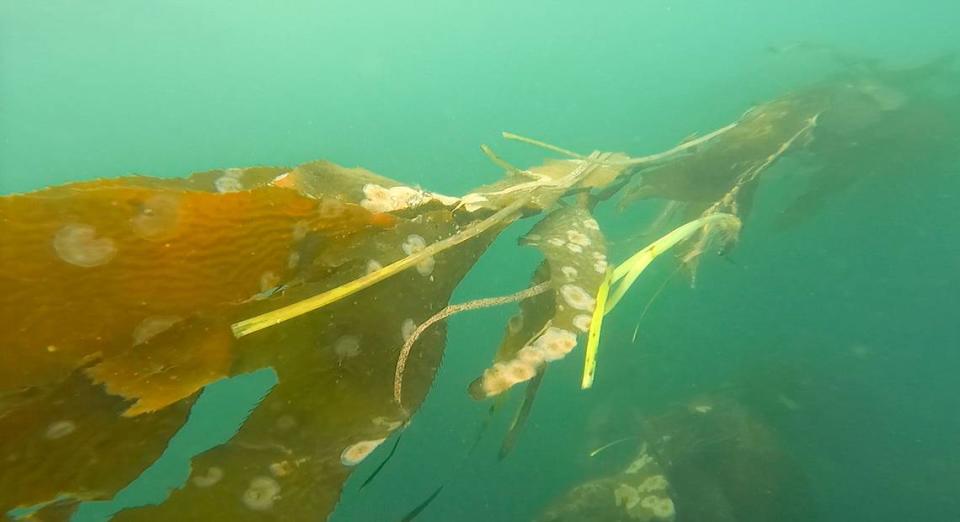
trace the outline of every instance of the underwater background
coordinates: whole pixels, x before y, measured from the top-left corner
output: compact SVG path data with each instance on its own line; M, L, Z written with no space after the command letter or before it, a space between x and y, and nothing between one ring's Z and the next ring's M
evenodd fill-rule
M895 65L920 63L957 49L960 4L946 1L775 1L743 0L583 2L561 1L487 2L22 1L0 0L0 194L27 191L58 183L135 173L171 177L208 169L247 165L292 165L319 158L370 170L439 192L457 194L500 176L477 146L492 142L516 164L537 163L544 154L497 139L505 129L583 152L596 148L642 154L667 149L694 132L704 132L732 121L751 105L823 78L834 66L815 54L776 51L799 42L828 45ZM417 517L418 521L530 520L569 486L615 470L637 448L621 445L589 458L591 449L636 432L638 418L724 387L746 390L758 404L784 404L791 419L777 425L778 436L806 475L805 494L818 521L960 520L960 325L959 159L947 172L918 160L911 173L863 182L800 225L784 230L772 226L791 166L779 166L730 260L706 259L693 288L666 261L655 264L606 324L596 383L590 391L579 391L580 357L569 357L551 369L514 452L499 463L496 454L518 396L494 420L470 453L489 406L469 399L465 385L490 361L512 307L476 311L450 320L445 362L428 397L383 472L362 492L357 487L391 449L385 443L348 481L333 521L398 520L443 484L442 493ZM158 501L186 478L188 457L226 439L274 381L270 371L262 371L210 387L163 459L114 503L89 503L73 520L97 521L123 506ZM501 237L459 287L452 302L508 293L524 286L538 259L535 249L516 249L515 238L530 227L523 222ZM657 207L638 205L620 214L605 208L600 216L612 241L627 240L655 215Z

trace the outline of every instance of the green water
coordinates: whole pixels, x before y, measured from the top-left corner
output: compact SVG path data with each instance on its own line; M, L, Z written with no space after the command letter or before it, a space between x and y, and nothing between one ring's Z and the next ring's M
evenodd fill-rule
M584 2L488 2L0 1L0 193L26 191L57 183L135 173L169 177L230 166L293 165L320 157L454 195L500 176L477 147L486 142L519 165L540 161L541 152L498 140L502 130L535 136L574 150L623 150L638 155L668 148L690 133L710 130L737 118L747 107L830 73L829 64L810 55L770 53L768 46L814 41L894 63L913 64L957 48L960 5L945 0L764 2L743 0ZM762 224L776 212L777 188L768 188L730 262L705 261L695 289L672 279L642 319L636 340L631 340L641 312L673 267L655 265L606 324L596 386L589 392L579 391L579 356L553 365L514 454L498 464L495 455L510 414L501 414L473 454L466 456L488 406L468 399L464 387L489 361L511 308L493 309L458 316L450 322L446 359L431 393L382 475L360 493L357 486L388 451L384 446L348 482L333 521L397 520L443 483L444 490L417 521L529 520L569 486L615 469L630 455L627 447L587 459L584 449L632 433L637 417L772 368L789 367L807 382L790 422L778 425L778 433L806 474L817 521L960 521L960 396L955 381L960 368L960 232L956 230L960 162L935 176L920 157L915 172L865 184L788 233ZM87 505L74 520L99 520L116 507L157 500L186 475L185 458L225 439L273 378L268 371L210 389L163 461L112 506ZM539 253L514 246L526 222L505 233L457 289L453 302L506 293L526 285ZM610 237L623 237L657 209L641 206L623 214L601 211Z

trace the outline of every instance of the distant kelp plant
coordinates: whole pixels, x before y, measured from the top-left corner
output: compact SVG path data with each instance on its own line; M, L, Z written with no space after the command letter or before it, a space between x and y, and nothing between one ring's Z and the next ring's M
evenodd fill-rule
M27 507L36 520L66 520L84 500L108 499L139 476L160 454L185 421L197 396L211 382L271 367L279 381L229 441L192 459L190 479L161 503L121 511L116 520L303 520L328 517L352 468L408 422L426 395L444 353L446 318L476 308L519 303L491 364L466 388L476 400L495 396L542 375L548 363L564 357L589 338L583 387L592 383L602 321L651 261L674 245L691 275L704 252L732 249L764 175L788 155L802 160L811 189L784 207L784 219L800 219L863 176L901 175L910 161L952 158L960 135L960 96L949 60L897 71L867 61L851 63L833 78L749 109L736 121L663 152L640 157L597 151L585 155L512 134L504 135L561 156L531 168L514 167L485 146L482 151L506 173L501 180L455 197L405 185L368 171L320 161L297 166L237 168L200 173L178 180L137 176L74 183L0 198L0 310L7 326L0 333L0 514ZM520 242L544 255L526 290L467 303L449 304L450 293L491 243L511 223L538 219ZM651 197L669 202L662 217L637 229L663 228L663 236L620 263L612 264L602 226L592 211L620 194L622 205ZM627 510L654 502L624 491L615 505ZM649 512L668 520L665 504Z

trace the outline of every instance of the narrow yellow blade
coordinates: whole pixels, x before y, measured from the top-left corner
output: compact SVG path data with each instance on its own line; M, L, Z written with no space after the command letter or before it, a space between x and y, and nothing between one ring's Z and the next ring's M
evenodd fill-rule
M730 214L716 213L692 221L678 227L633 255L614 269L611 282L619 282L606 304L606 313L612 311L626 292L633 284L642 272L655 258L680 242L688 238L702 228L716 222L739 223L738 219Z
M612 271L608 270L604 280L599 288L588 334L588 339L585 354L585 359L581 385L581 389L588 389L592 386L594 378L596 365L596 357L598 350L601 330L603 318L605 314L607 297L609 292L612 276Z
M234 323L231 328L235 337L239 338L313 311L349 296L371 286L415 265L427 257L435 255L481 234L496 225L515 219L517 211L531 198L525 195L492 215L469 226L459 233L430 245L418 252L405 257L369 274L327 291L275 310Z

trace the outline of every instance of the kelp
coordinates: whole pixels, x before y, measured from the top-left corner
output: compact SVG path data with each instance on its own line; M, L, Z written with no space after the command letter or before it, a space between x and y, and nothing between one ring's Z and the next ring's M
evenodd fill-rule
M703 520L758 522L776 520L800 522L813 518L810 483L805 479L798 463L789 459L774 427L762 416L745 405L730 390L721 390L690 399L665 411L643 417L636 428L636 435L625 439L639 445L639 450L614 473L587 480L559 493L541 512L537 522L571 522L581 520L604 522Z
M591 370L600 341L598 318L613 309L653 257L678 244L681 263L691 266L712 248L730 249L749 214L761 180L787 156L807 165L812 189L793 206L799 216L825 195L853 185L838 173L867 171L896 175L912 157L948 157L956 142L957 93L926 96L930 76L944 75L945 62L933 67L896 72L865 64L832 79L751 108L736 121L664 151L635 158L621 152L580 153L510 133L503 136L561 156L528 168L515 167L486 146L482 150L505 175L458 197L409 186L371 172L320 161L293 167L234 168L200 173L178 180L137 176L81 182L0 198L0 311L7 324L0 341L0 514L19 507L38 507L34 517L66 518L82 500L109 499L155 461L187 418L198 394L211 382L271 367L279 380L230 440L193 458L189 479L158 505L124 510L116 520L198 519L209 520L308 519L328 516L351 469L409 421L428 391L444 353L446 319L455 312L519 301L519 313L510 319L492 365L467 388L477 400L500 395L517 383L542 379L546 365L567 355L592 331L585 367ZM513 222L536 216L541 220L520 240L544 255L528 287L512 295L449 305L450 294L491 242ZM686 223L610 271L608 245L593 209L623 192L623 200L666 199L670 212L646 234ZM634 486L611 497L619 510L638 510L645 499ZM514 442L538 387L533 385L511 436ZM914 131L924 125L937 131L934 138ZM661 505L672 498L664 486Z
M823 46L800 46L799 50L825 52L843 67L839 72L822 81L750 108L728 131L669 163L631 173L619 205L623 208L639 200L660 199L670 202L664 215L674 219L658 223L658 228L719 212L730 213L747 221L762 177L785 157L794 158L794 175L806 179L809 187L786 204L778 221L782 224L799 223L821 208L827 201L865 178L902 177L921 169L931 171L944 168L944 161L953 158L960 134L960 95L956 87L960 76L952 67L955 56L947 55L918 66L898 69L886 67L874 60L864 59ZM692 273L705 245L704 236L684 244L680 257Z
M608 266L605 241L600 231L599 225L590 212L580 207L570 206L554 210L521 239L521 243L538 248L545 256L547 278L553 289L553 314L543 322L532 322L527 330L535 333L509 357L497 361L469 386L471 395L478 399L497 395L517 384L532 379L546 363L564 358L577 345L577 336L588 331L596 301L595 296L605 276ZM527 322L531 319L521 315L518 320Z
M0 199L4 242L0 260L3 276L2 314L17 327L5 330L0 448L5 464L0 471L0 512L62 498L72 501L109 498L151 464L184 421L199 389L218 379L271 366L280 381L229 442L195 458L189 482L161 506L124 512L116 518L154 518L164 513L201 513L209 520L236 520L267 511L297 519L330 512L351 466L406 420L405 413L389 400L395 355L413 324L444 307L451 290L494 236L481 233L452 252L424 258L418 265L366 291L363 301L341 302L266 331L236 339L229 326L234 322L339 286L457 232L465 224L446 207L419 212L411 219L366 208L362 192L345 200L346 190L329 197L276 186L271 181L288 169L253 169L254 177L239 169L178 180L122 179L77 184ZM409 364L407 394L412 405L423 399L440 358L443 327L421 339L423 352ZM357 174L328 163L299 168L343 181ZM235 505L220 505L225 498L235 499Z
M572 488L553 501L536 520L540 522L572 522L582 520L605 522L637 521L644 522L670 522L676 519L676 510L673 491L664 467L657 456L644 443L633 459L617 473L587 481Z

